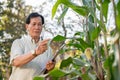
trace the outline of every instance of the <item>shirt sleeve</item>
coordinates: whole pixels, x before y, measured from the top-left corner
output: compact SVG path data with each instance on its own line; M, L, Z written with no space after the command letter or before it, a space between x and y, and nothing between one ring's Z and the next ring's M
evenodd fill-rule
M10 58L10 64L12 64L13 59L14 59L18 56L23 54L24 52L23 47L21 43L20 39L16 39L13 43L11 47Z

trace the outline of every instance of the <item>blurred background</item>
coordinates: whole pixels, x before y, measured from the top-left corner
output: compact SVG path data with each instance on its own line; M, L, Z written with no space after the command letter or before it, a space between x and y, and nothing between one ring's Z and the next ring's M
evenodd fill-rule
M114 56L116 56L114 60L119 60L118 54L119 52L119 47L117 47L117 52L116 49L116 43L117 39L119 42L119 26L117 29L115 18L115 13L113 1L114 2L116 3L114 4L119 7L116 10L120 7L118 5L120 2L120 0L109 0L103 0L103 2L100 0L66 0L62 2L62 1L60 2L64 5L59 5L57 8L56 12L53 16L53 14L52 10L55 10L55 6L54 6L58 0L0 0L0 80L8 80L9 77L11 72L11 65L9 64L10 54L10 48L12 43L16 38L20 38L22 35L26 34L25 25L25 20L29 13L33 12L37 12L43 15L45 19L45 24L41 35L43 35L45 39L46 38L53 38L58 35L63 35L66 39L70 39L75 37L80 38L79 40L69 41L71 40L66 40L66 44L70 43L68 46L67 44L66 51L68 48L72 50L71 51L65 53L70 56L72 55L72 59L76 58L86 63L83 63L88 65L84 67L82 65L82 68L86 69L86 72L90 70L92 65L93 69L95 67L91 64L95 64L96 63L91 63L87 61L87 57L85 60L85 53L81 59L80 54L85 52L84 51L89 47L91 47L93 51L94 51L92 56L98 58L94 60L98 62L97 66L98 66L102 63L106 62L107 67L109 66L106 61L108 60L108 55L106 55L106 53L110 54L114 54ZM78 10L83 10L79 7L82 6L86 7L86 5L88 10L84 13ZM108 76L106 70L102 69L102 67L100 68L104 71L99 74L103 75ZM80 62L78 60L77 66L79 66L79 68L75 66L73 67L77 70L81 68ZM98 75L97 77L99 78L90 78L93 80L103 80L105 79L100 79ZM56 46L59 44L56 44L52 45L52 48L56 50ZM102 2L102 8L104 5L103 11L101 11L101 4ZM103 12L103 19L101 19L101 12ZM95 1L95 12L94 9L93 4ZM79 78L79 77L77 71L75 75ZM109 78L106 80L111 80L114 78ZM118 63L116 61L117 66L119 68ZM80 73L79 75L81 75L82 71L78 72ZM116 67L112 67L110 68L115 69ZM89 46L85 47L87 43ZM95 23L96 18L98 21ZM108 15L104 15L104 11L106 14ZM79 44L81 45L75 45L76 44L80 43ZM61 60L64 57L60 57ZM108 73L112 73L109 71L108 69ZM88 80L84 78L83 78L83 80ZM119 14L119 9L118 11L118 16ZM78 56L79 54L79 59L76 55ZM92 10L94 11L92 14ZM74 44L74 42L78 42L76 43ZM98 57L98 53L100 54ZM72 72L72 76L73 78L73 74ZM68 79L71 77L67 77ZM64 3L67 2L68 4ZM95 75L91 76L94 77ZM54 17L54 18L51 17L55 16ZM82 41L82 42L79 41L83 40ZM99 29L100 26L100 31ZM73 49L74 46L74 51ZM89 65L89 70L88 68Z

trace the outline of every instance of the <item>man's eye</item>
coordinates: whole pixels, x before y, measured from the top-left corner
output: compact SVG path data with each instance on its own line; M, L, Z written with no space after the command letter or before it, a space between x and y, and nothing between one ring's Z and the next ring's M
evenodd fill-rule
M34 26L37 24L32 24Z
M38 24L38 26L42 26L42 24Z

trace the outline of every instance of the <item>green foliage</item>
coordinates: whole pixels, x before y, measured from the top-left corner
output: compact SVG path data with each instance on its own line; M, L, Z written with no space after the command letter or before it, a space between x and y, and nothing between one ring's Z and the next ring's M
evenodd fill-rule
M87 74L82 74L81 76L83 80L94 80L88 75L90 74L85 73Z
M64 76L68 73L66 73L58 69L53 69L53 70L49 72L49 75L53 77L53 78L56 77L54 78L59 78Z
M60 4L64 4L65 6L69 7L79 14L85 16L89 15L88 14L88 12L87 7L83 6L79 6L73 3L68 0L63 0L65 1L61 0L57 0L57 1L53 7L52 10L52 18L53 18L56 12L58 7Z
M114 58L114 53L113 55L109 55L112 49L114 52L115 50L111 48L108 48L113 45L120 45L118 44L111 43L113 44L111 45L110 46L107 42L107 37L109 36L105 35L107 34L106 26L108 11L108 6L110 2L110 0L81 0L83 1L83 5L82 7L78 5L75 4L69 0L57 0L57 1L53 7L52 12L52 18L53 18L56 12L58 7L61 4L65 4L63 5L68 7L66 8L70 8L80 15L84 16L87 19L86 22L87 25L84 25L85 33L81 38L81 32L77 32L74 36L75 38L77 35L77 40L76 38L71 40L67 46L74 48L83 52L88 48L91 47L93 50L92 56L91 60L88 61L82 58L80 58L84 56L82 55L81 55L79 59L78 56L74 55L74 58L71 57L62 61L61 64L64 70L66 66L67 71L68 70L70 70L75 69L76 71L72 70L74 71L68 74L72 76L69 76L74 78L72 79L78 78L76 77L77 75L81 77L77 77L80 78L82 78L84 80L94 80L98 79L101 80L105 80L106 77L106 80L119 80L119 79L118 75L114 75L117 73L119 73L118 68L117 66L113 66ZM117 29L113 31L115 35L117 30L119 33L120 27L120 2L119 0L115 8L115 6L114 6L116 14L115 13L116 19L116 23ZM101 31L103 34L102 35L104 38L104 42L106 43L99 43L99 37L101 37ZM97 8L100 12L100 19L98 19L95 12ZM63 16L63 14L59 17L61 18L65 16L65 14ZM80 67L84 67L84 69L82 70L80 70ZM65 12L66 14L67 10L65 10ZM108 53L108 55L104 55L107 53ZM72 64L72 68L71 66L70 64ZM120 68L119 64L118 65ZM104 65L104 70L103 68ZM105 17L105 21L104 19ZM88 75L87 73L88 71ZM106 46L103 46L104 45ZM105 64L102 64L103 63Z
M100 27L98 27L94 29L91 34L91 40L93 41L97 38L98 38L99 35L101 30L100 31Z
M43 77L34 77L34 79L32 80L45 80L45 78Z
M53 18L57 10L59 4L61 3L60 0L57 0L57 1L53 7L52 10L52 18Z
M84 33L82 32L77 32L73 35L76 36L81 36L82 39L84 37Z
M100 20L97 19L97 21L99 25L99 26L103 32L106 32L107 31L106 28L105 24Z
M117 26L118 31L120 31L120 0L119 1L117 4L117 9L116 14L117 12L116 16L116 20Z
M61 62L60 69L61 69L68 66L72 63L72 58L70 57L66 59Z
M73 58L73 64L79 66L83 67L83 65L84 67L86 63L83 63L85 62L78 58Z
M60 35L55 36L52 40L53 41L64 41L66 38Z
M102 2L102 6L103 14L106 20L107 20L108 8L108 6L110 2L110 0L105 0Z
M89 22L94 23L94 17L91 15L90 14L88 20L89 18ZM94 26L93 24L92 27Z
M58 19L58 21L59 23L62 18L63 20L63 18L67 12L68 11L68 7L65 7L62 13Z
M104 63L104 65L103 65L105 70L106 70L108 78L110 79L108 80L115 80L113 73L114 70L113 69L114 65L113 67L114 59L114 55L110 55L106 60Z
M88 43L87 43L81 38L77 38L79 39L75 39L80 42L80 44L83 48L84 51L87 47L90 47Z

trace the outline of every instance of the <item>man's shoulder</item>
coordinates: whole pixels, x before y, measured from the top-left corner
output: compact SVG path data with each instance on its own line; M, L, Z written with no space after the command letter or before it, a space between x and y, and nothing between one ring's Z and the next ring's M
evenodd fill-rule
M26 41L25 38L26 37L22 37L15 39L12 44L13 45L17 45L23 47L24 46L26 42L24 41Z
M20 38L18 38L14 40L13 43L15 42L19 42L20 40Z
M25 41L26 37L24 35L14 40L13 43L20 42L21 42Z
M27 35L22 35L22 36L16 39L15 38L15 42L17 40L23 40L28 39L29 36Z

